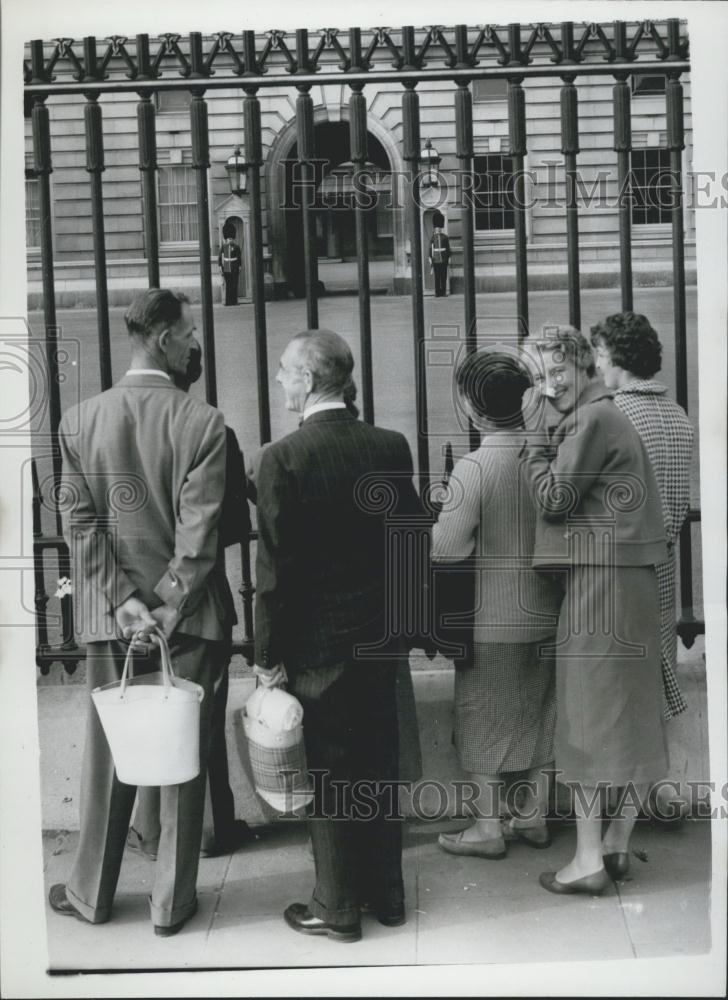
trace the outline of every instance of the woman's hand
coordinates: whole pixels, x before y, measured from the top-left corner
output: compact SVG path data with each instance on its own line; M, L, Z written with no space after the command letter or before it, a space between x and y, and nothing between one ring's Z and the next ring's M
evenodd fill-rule
M559 414L554 409L548 397L544 395L540 387L536 385L529 388L524 394L522 402L522 412L526 431L530 434L546 434L550 425L554 423L554 416Z

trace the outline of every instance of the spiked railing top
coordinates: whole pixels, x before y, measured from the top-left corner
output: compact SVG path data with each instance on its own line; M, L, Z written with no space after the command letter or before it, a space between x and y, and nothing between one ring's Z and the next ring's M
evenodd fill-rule
M324 28L314 33L302 28L291 34L275 29L264 33L221 31L207 37L193 31L183 42L181 34L165 33L152 40L143 33L132 39L116 35L101 42L91 35L79 41L69 38L31 42L23 68L26 90L35 93L114 90L174 77L205 87L248 81L250 86L271 85L282 77L308 79L329 66L350 74L395 78L426 73L429 78L450 77L455 73L478 76L477 67L533 73L537 69L564 73L582 66L609 71L609 67L639 62L664 62L666 71L681 72L688 68L688 43L678 18L660 22L572 23L469 27L461 25L455 27L347 29Z

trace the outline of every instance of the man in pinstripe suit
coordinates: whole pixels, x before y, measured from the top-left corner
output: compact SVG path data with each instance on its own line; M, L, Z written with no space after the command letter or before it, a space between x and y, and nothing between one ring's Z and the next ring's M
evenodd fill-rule
M282 355L277 380L284 392L286 407L303 415L299 429L264 450L258 475L258 527L256 629L256 672L266 684L284 681L303 704L308 767L318 772L310 826L317 881L309 904L293 903L283 914L290 927L307 934L324 934L338 941L355 941L361 938L360 911L368 903L381 923L393 927L405 921L401 860L401 819L385 818L396 809L396 791L380 784L397 780L398 744L395 680L398 658L406 654L397 640L386 636L388 588L385 511L372 502L365 484L377 482L396 514L420 514L420 504L412 482L412 458L404 436L357 421L351 407L353 358L346 342L332 331L306 331L293 339ZM367 781L366 808L357 810L356 797Z

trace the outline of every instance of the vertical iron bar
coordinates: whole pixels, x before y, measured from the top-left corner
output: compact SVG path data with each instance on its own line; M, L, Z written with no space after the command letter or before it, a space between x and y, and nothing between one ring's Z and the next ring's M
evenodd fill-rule
M254 309L259 422L261 444L270 441L271 433L268 362L263 251L263 239L260 171L263 161L262 151L260 102L257 97L255 88L246 89L246 96L243 103L245 152L248 166L248 186L250 194L251 216L250 247L253 273L252 290ZM254 32L246 31L248 47L252 44L254 57Z
M208 193L209 145L207 104L202 95L204 91L194 89L190 107L192 150L192 160L196 175L197 199L197 211L203 335L205 358L204 366L206 397L209 404L217 407L217 392L211 264L211 248Z
M357 85L349 100L350 120L350 149L352 161L355 165L353 184L354 189L357 259L362 393L364 421L374 423L371 317L368 232L367 228L368 206L365 200L368 196L362 174L367 158L367 121L366 100L362 92L363 85Z
M631 101L630 86L625 75L620 75L613 89L614 127L614 148L617 153L618 169L620 255L621 291L622 311L633 311L633 289L631 239L631 218L632 206L630 172L631 132Z
M473 197L473 133L472 98L469 88L469 83L458 85L455 96L457 156L459 161L461 196L461 216L465 334L466 348L469 354L477 349L477 324L476 311Z
M86 169L90 176L94 257L96 288L96 303L101 383L102 392L111 387L113 379L112 375L105 237L102 179L101 175L105 168L104 158L102 112L97 95L88 94L84 112L86 135Z
M419 108L419 98L414 88L416 83L407 81L402 100L403 126L403 157L409 164L409 189L407 201L407 219L411 250L411 279L415 365L415 382L417 425L417 455L421 486L426 487L429 482L429 471L427 392L425 356L425 335L422 260L422 242L419 187L420 131Z
M515 178L514 182L513 199L515 242L517 318L519 343L528 336L529 322L526 225L524 162L527 147L526 140L526 125L525 94L522 84L522 78L511 78L508 82L508 99L510 154L513 160Z
M40 220L41 254L46 361L48 378L50 431L52 446L52 468L56 496L61 478L61 462L57 436L61 415L58 361L58 332L56 314L52 236L52 206L50 190L50 175L52 170L49 113L43 98L35 100L32 110L32 122L34 161L34 171L38 179ZM56 534L62 535L62 524L60 511L56 503L55 508Z
M243 617L243 635L242 642L249 645L253 644L254 638L253 599L255 592L255 588L252 582L250 547L250 538L240 544L241 560L241 586L239 590L242 599ZM248 665L252 665L252 659L249 654L246 658Z
M461 234L463 269L463 289L466 353L474 353L477 348L477 330L474 231L473 123L471 90L468 82L458 82L455 95L456 137L456 153L459 163L460 184ZM461 24L455 27L456 59L456 68L466 68L472 65L467 36L467 25ZM468 419L469 448L474 451L479 446L480 435L473 422ZM452 450L448 442L448 455L452 458ZM446 455L446 476L448 476Z
M475 280L474 223L473 187L473 133L472 100L469 84L458 84L455 95L456 139L456 152L459 163L460 185L461 233L463 268L463 291L466 353L474 353L477 348L477 326ZM467 50L466 26L457 26L458 55L462 58ZM468 420L470 450L475 450L479 446L480 436L475 424Z
M144 239L148 272L149 288L159 288L160 284L156 181L157 161L155 122L155 110L153 102L149 94L141 94L137 107L138 136L139 140L139 167L142 179L143 215Z
M309 92L310 86L300 87L296 105L297 132L298 144L298 160L300 175L302 200L305 284L307 308L307 325L309 329L318 329L318 273L316 231L313 207L315 196L314 136L313 102Z
M682 170L682 152L684 144L683 88L678 74L668 74L666 89L667 145L670 151L671 199L673 277L675 347L676 397L679 404L687 411L688 407L688 395L686 313ZM680 534L680 591L681 623L694 622L692 566L692 531L690 521L685 521Z
M581 317L580 307L579 266L577 184L577 170L576 157L579 150L578 123L578 94L573 82L574 76L565 76L560 97L562 151L565 163L565 184L568 280L569 322L575 329L580 329Z
M688 397L686 326L683 202L682 183L682 151L684 147L683 108L683 88L678 76L669 76L666 87L667 145L670 151L672 244L675 333L676 398L679 404L687 411Z
M68 650L77 648L74 635L74 619L72 597L70 593L60 598L62 627L62 648ZM70 553L67 545L63 544L59 547L58 556L59 577L71 578L71 568Z
M34 583L35 587L34 600L36 619L37 645L38 651L45 651L48 647L48 632L46 616L46 609L49 599L45 589L45 584L43 566L43 548L38 544L34 544ZM42 497L40 491L36 460L31 458L32 498L32 517L34 542L42 537L41 516Z

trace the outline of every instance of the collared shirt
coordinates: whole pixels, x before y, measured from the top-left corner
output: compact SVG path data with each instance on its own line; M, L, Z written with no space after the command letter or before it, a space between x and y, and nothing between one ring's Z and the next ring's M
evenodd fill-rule
M130 369L125 373L125 377L129 375L158 375L163 377L170 381L172 380L169 374L159 369L143 369Z
M321 402L312 404L304 409L302 417L303 421L316 412L321 412L326 410L341 409L346 409L346 404L342 401L331 401L327 402Z

